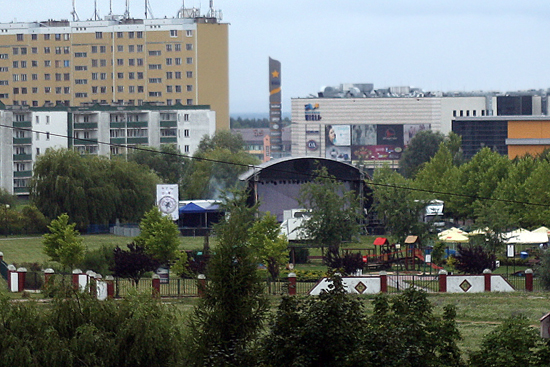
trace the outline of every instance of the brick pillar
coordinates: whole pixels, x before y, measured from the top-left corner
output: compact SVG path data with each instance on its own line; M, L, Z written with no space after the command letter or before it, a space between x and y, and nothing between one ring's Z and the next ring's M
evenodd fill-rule
M55 272L52 268L48 268L44 270L44 284L45 286L52 285L53 283L53 275Z
M379 276L380 274L380 291L383 293L387 293L388 289L387 282L387 272L385 271L380 271Z
M533 270L531 269L526 269L525 272L525 287L526 291L531 292L533 291Z
M18 290L18 278L15 266L10 264L9 266L8 264L8 288L10 292L17 292Z
M152 294L154 298L160 298L160 277L158 274L154 274L152 280Z
M0 262L3 261L3 256L4 256L2 251L1 253L0 251Z
M198 276L197 285L197 289L198 295L201 299L202 298L205 296L206 282L206 276L203 274L199 274Z
M97 294L97 292L96 273L90 270L89 269L86 273L87 277L87 282L89 285L89 291L92 296L96 296Z
M107 297L110 299L114 298L114 277L110 275L107 275L105 279L107 286Z
M288 274L288 283L289 281L288 287L288 291L289 295L296 295L296 274L292 272Z
M485 292L491 292L491 279L492 273L490 269L486 269L483 271L484 279L484 284L485 284L484 288Z
M443 270L440 270L438 274L439 276L439 292L447 292L447 279L448 273L446 270L442 269Z
M27 269L23 267L21 267L17 269L18 283L18 292L23 292L24 290L26 277Z
M78 290L80 288L79 279L81 274L82 276L82 270L78 269L74 269L72 272L72 282L74 289Z

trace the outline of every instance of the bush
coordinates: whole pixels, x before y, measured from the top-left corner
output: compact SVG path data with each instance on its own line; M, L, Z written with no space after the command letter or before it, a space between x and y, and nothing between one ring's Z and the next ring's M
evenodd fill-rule
M308 262L309 250L308 248L300 247L294 247L294 260L296 264L307 264ZM292 255L290 252L289 258L292 260Z

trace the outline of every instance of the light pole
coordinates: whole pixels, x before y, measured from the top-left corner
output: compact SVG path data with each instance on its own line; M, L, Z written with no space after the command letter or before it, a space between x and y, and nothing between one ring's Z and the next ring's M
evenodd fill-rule
M9 204L5 204L5 228L6 232L5 234L6 238L8 237L9 229L8 214L8 210L10 207L10 205Z

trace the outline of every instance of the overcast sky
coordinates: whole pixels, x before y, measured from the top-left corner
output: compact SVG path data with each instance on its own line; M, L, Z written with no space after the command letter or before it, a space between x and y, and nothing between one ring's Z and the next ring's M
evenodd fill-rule
M223 22L229 23L230 71L230 95L231 113L268 113L268 56L282 62L283 112L290 113L290 98L315 94L324 86L337 86L342 83L374 83L375 88L409 85L427 90L448 91L542 89L550 88L550 0L376 0L214 0L214 7L223 11ZM72 0L18 0L2 9L1 22L71 18ZM149 0L154 17L175 16L183 1ZM81 20L92 18L94 0L75 0L77 12ZM131 17L142 18L144 14L144 0L130 0ZM209 0L185 0L185 7L202 7L203 14L208 10ZM109 0L97 0L100 16L109 14ZM125 0L112 0L114 13L124 13Z

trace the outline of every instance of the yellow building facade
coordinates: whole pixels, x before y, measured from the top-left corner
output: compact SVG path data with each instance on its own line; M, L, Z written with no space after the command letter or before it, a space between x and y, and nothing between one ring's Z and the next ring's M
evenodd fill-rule
M128 105L141 105L146 102L162 105L208 105L216 114L216 130L229 128L228 28L228 24L209 17L150 19L129 19L112 17L112 19L84 21L53 21L22 23L0 23L0 100L7 105L25 105L33 107L52 106L56 105L77 106L93 103Z

